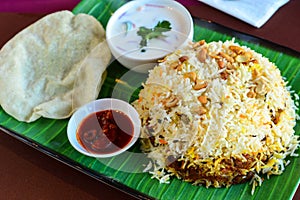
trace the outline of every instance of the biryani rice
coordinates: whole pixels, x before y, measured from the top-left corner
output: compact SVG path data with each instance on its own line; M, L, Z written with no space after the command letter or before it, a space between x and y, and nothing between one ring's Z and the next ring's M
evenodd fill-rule
M247 47L238 45L234 40L207 43L203 41L196 42L165 57L150 73L140 92L139 97L133 104L139 113L142 124L142 149L152 161L151 174L163 183L169 182L170 177L175 176L186 181L207 186L222 187L251 180L254 187L262 183L261 174L282 174L286 163L285 158L289 155L296 155L295 151L299 146L299 136L295 135L293 128L296 124L296 107L287 88L278 68L266 58Z

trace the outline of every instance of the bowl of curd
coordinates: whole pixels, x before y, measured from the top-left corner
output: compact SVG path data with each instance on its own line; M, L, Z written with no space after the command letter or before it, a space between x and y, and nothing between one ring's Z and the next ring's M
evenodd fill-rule
M110 18L106 27L106 36L108 45L110 48L113 55L121 64L129 69L139 72L146 73L155 65L158 60L186 44L193 39L193 21L191 16L185 7L176 1L164 0L134 0L125 4L117 10ZM165 27L166 24L170 26ZM161 30L165 28L167 30Z

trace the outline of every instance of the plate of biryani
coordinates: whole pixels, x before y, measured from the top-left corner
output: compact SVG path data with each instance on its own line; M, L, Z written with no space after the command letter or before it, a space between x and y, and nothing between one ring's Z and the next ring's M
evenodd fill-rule
M151 71L139 94L139 98L133 104L139 113L142 123L141 148L151 160L149 167L150 173L162 183L168 183L171 177L176 177L196 185L203 185L207 187L228 187L234 184L250 182L253 194L256 186L263 183L262 173L268 176L281 174L290 161L286 160L287 156L297 156L296 151L299 146L299 136L295 135L296 113L297 108L278 68L265 57L245 46L241 46L233 40L229 40L207 43L203 40L194 43L167 56Z
M192 41L158 60L153 68L146 73L142 73L126 68L116 59L111 59L107 65L110 56L105 56L105 66L100 71L94 63L95 57L84 59L91 68L88 72L96 76L93 84L89 75L82 74L82 79L77 80L84 88L80 92L88 92L87 86L82 83L89 79L92 86L96 83L101 85L101 91L94 89L96 99L109 98L119 99L130 103L138 113L141 123L141 134L136 143L123 153L112 157L98 158L84 155L75 149L68 140L67 129L69 118L48 118L44 116L29 122L17 120L0 107L0 129L36 149L88 175L140 199L226 199L292 199L300 183L300 135L299 111L300 79L300 53L262 39L243 34L214 23L194 18L194 37ZM96 23L100 22L103 27L103 34L111 15L128 1L104 0L83 0L71 11L75 16L82 13L93 16ZM64 95L65 85L57 90ZM96 45L102 50L94 52L103 52L106 48ZM94 72L101 72L98 77ZM68 78L68 82L67 86L72 85ZM79 99L83 96L76 93ZM154 6L149 2L148 7ZM161 8L156 5L155 9Z

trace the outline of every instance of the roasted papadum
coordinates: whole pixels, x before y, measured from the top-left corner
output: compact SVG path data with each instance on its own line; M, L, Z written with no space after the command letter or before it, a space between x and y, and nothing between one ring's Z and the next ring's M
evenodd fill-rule
M61 11L46 16L23 30L16 35L4 45L0 52L0 103L3 109L9 114L20 121L31 122L36 120L41 117L59 119L68 117L80 106L96 98L99 93L102 81L102 77L111 58L111 54L105 40L105 32L101 24L92 16L85 14L74 15L71 11Z

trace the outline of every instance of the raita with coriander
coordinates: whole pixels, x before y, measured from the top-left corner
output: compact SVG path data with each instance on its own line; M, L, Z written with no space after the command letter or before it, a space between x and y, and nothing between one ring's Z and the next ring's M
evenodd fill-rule
M191 17L187 10L182 5L175 1L160 1L156 0L152 1L144 0L138 1L131 1L125 4L114 13L107 24L106 33L108 43L114 57L123 65L128 68L141 72L147 72L148 70L141 69L141 65L153 63L187 43L191 41L193 37L193 22Z

